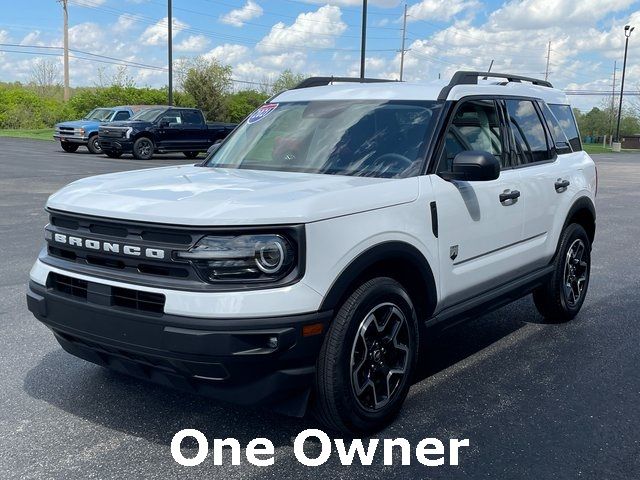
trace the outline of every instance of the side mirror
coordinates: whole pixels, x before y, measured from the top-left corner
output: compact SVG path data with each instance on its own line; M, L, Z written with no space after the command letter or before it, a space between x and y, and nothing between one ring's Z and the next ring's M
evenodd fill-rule
M485 151L464 151L457 154L453 161L451 171L440 172L440 176L446 180L481 181L486 181L498 179L500 172L500 161L492 154Z
M167 120L162 120L159 125L162 128L168 128L170 124L171 123Z

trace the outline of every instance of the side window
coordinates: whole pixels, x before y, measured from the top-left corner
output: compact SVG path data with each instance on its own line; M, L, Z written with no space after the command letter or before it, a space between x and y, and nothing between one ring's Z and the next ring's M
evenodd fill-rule
M119 111L115 114L114 119L114 121L121 121L128 120L130 117L130 113L127 111Z
M572 149L563 129L553 113L545 102L541 101L537 103L540 106L548 128L551 133L558 154L564 154L571 153Z
M453 160L457 154L463 151L474 150L485 151L493 154L501 161L502 167L506 166L503 154L500 120L495 101L491 100L475 100L463 102L459 105L445 135L445 144L437 171L446 171L451 170Z
M165 122L171 124L180 124L182 123L182 119L179 111L174 110L170 110L161 116L160 121L161 123Z
M202 120L200 115L197 111L191 110L184 110L180 113L182 113L182 117L183 123L193 125L202 125Z
M525 164L548 160L552 158L547 139L547 135L541 120L532 100L506 100L507 111L509 118L509 123L517 159L517 164Z
M578 151L582 150L581 142L574 115L569 105L550 104L549 107L555 116L563 130L571 145L573 151Z

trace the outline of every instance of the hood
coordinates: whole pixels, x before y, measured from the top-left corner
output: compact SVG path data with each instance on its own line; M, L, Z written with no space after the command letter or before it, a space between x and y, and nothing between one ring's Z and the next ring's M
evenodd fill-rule
M146 121L142 121L137 120L133 121L123 121L111 122L109 123L109 127L133 127L140 128L146 126L151 125L151 123Z
M77 120L58 123L54 126L59 127L85 128L92 127L97 127L102 123L95 120L84 120L80 119L82 120Z
M46 206L53 209L103 217L158 223L201 226L252 225L306 223L410 202L418 198L418 178L396 179L369 178L333 175L179 166L94 176L73 182L50 197Z

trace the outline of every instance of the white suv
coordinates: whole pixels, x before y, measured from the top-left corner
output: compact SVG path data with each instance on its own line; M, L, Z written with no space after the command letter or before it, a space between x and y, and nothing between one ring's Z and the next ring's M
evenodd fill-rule
M51 218L45 230L46 244L33 268L27 297L30 310L51 329L65 350L90 361L158 383L238 403L260 405L301 417L309 406L330 429L368 433L387 425L400 409L416 371L420 336L435 335L441 327L482 314L532 292L537 308L548 321L563 321L575 316L583 304L589 283L591 246L595 231L596 167L583 149L567 97L544 81L510 75L459 71L448 85L314 78L273 98L246 119L202 164L103 175L76 181L50 197L46 206Z

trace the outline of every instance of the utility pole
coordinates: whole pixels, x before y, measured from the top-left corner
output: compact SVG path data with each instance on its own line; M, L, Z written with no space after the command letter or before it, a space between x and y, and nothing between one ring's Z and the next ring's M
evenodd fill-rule
M548 44L548 48L546 62L545 77L545 81L549 80L548 79L549 73L550 60L551 50L551 41L549 41Z
M399 79L402 83L403 79L404 57L406 52L405 47L406 34L407 12L407 5L405 2L404 8L403 27L402 32L402 36L400 64L400 75Z
M60 0L63 8L63 41L64 51L63 56L64 84L64 91L63 95L64 101L68 101L70 97L69 82L69 56L68 33L68 0Z
M620 96L617 123L616 134L615 138L617 143L621 142L619 136L620 128L621 118L625 79L626 67L628 48L629 38L635 27L631 27L627 24L624 29L625 36L626 38L625 43L625 47L623 65Z
M613 77L612 94L611 109L610 128L609 133L612 142L613 136L613 127L614 119L616 114L615 109L615 97L616 77L617 65L617 61L614 61Z
M173 77L172 50L172 0L168 0L168 62L168 105L173 105L173 83L172 85Z
M365 69L366 35L366 30L367 8L367 0L363 0L362 19L361 49L360 75L360 79L363 80L365 77Z

